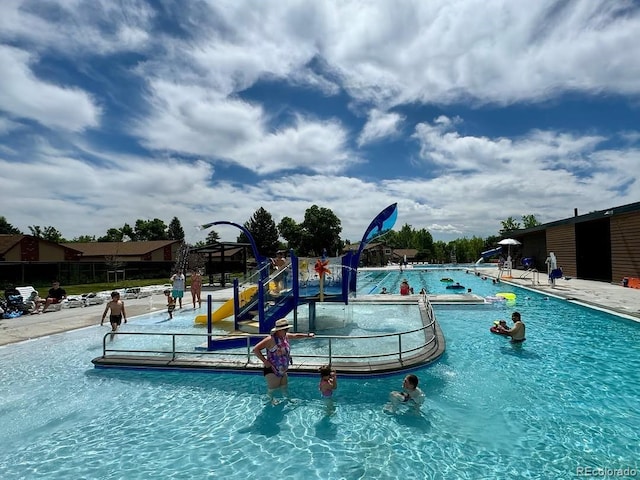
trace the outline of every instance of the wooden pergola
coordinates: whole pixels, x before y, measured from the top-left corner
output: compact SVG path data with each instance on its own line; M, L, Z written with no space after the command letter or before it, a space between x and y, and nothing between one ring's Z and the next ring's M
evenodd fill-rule
M214 257L219 257L220 270L221 274L221 287L225 287L225 277L228 272L225 267L225 258L229 258L224 253L233 250L242 249L242 260L245 276L248 274L248 261L247 249L252 247L249 243L221 242L217 242L215 243L196 248L192 248L189 252L203 254L207 255L207 269L209 280L209 284L213 285L213 271Z

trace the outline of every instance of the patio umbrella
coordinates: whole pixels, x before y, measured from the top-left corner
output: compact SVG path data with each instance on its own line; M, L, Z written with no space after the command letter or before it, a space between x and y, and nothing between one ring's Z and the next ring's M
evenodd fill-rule
M498 245L504 245L508 246L508 256L510 259L510 249L512 245L522 245L520 244L522 243L515 239L510 238L506 238L498 242Z

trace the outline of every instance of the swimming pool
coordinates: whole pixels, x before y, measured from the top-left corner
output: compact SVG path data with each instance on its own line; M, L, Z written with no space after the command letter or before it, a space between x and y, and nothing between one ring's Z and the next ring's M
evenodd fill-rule
M4 389L0 401L0 439L0 478L107 478L252 478L268 476L293 479L374 478L573 478L578 467L638 468L640 419L637 414L637 400L640 396L640 324L511 286L501 285L499 289L517 293L516 304L435 307L437 316L447 341L447 352L437 364L415 371L428 398L419 416L404 411L392 416L382 412L389 390L400 388L403 374L371 379L341 379L335 396L336 412L330 417L317 391L318 378L292 377L290 391L294 402L267 406L263 378L256 375L94 370L89 361L100 354L105 328L94 327L0 348L0 381ZM507 317L515 309L520 310L527 325L527 341L524 346L512 346L505 339L487 332L493 320ZM347 328L371 307L354 304L348 308L336 304L336 328ZM180 321L161 323L164 313L132 319L127 328L180 328ZM469 275L460 283L495 294L492 284ZM292 344L294 355L306 340Z

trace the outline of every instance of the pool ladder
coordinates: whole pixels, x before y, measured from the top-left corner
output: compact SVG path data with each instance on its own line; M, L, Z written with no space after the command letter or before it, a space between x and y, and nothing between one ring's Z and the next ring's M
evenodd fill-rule
M529 273L533 274L532 275L531 278L532 284L533 286L538 285L540 285L539 278L539 272L537 269L533 268L534 269L529 269L524 272L520 277L521 279L526 278Z

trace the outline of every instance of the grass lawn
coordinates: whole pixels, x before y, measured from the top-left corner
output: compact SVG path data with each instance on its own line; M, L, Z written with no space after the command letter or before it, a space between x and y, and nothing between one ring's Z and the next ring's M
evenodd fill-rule
M105 291L110 291L118 289L133 287L140 287L152 285L157 285L170 284L171 282L168 278L164 277L156 279L136 279L107 283L98 283L74 285L66 285L62 284L61 287L65 289L67 295L80 295L86 293ZM34 288L39 291L40 296L44 298L51 287L49 283L48 285L34 285ZM232 286L233 279L242 274L237 274L231 273L231 281L227 286ZM187 279L187 286L191 285L188 277Z
M157 279L129 280L107 283L98 283L74 285L67 285L61 284L61 287L65 289L67 295L80 295L86 293L105 291L109 291L131 287L139 287L151 285L171 284L171 281L164 277ZM51 287L49 283L48 285L34 285L34 288L39 291L40 296L44 298Z

